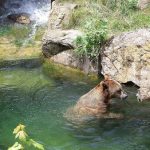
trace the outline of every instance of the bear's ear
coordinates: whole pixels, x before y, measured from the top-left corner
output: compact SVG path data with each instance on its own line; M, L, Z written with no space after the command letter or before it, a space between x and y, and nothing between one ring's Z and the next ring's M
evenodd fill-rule
M111 77L107 74L105 74L104 77L105 80L109 80L110 78Z
M102 83L103 90L109 89L108 88L108 86L106 82L104 80Z

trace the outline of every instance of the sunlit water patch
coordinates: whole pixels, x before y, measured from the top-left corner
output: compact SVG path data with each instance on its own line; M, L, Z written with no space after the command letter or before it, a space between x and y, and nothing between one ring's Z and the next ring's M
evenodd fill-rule
M44 145L45 149L50 150L150 150L150 103L140 104L137 101L135 95L135 88L133 87L126 88L129 94L128 103L123 102L120 100L115 100L113 103L113 111L123 113L126 117L122 120L114 120L110 119L104 120L94 120L87 123L78 125L68 122L63 116L63 114L67 108L74 104L78 98L94 86L95 85L90 85L84 82L74 82L62 80L55 80L48 77L43 74L41 69L17 69L13 70L6 70L0 71L0 149L5 150L14 143L14 137L12 134L13 129L20 123L25 124L28 132L31 137L40 143Z

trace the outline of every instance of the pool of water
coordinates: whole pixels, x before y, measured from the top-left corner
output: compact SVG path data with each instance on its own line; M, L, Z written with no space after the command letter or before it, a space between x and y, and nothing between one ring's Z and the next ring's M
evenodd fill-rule
M94 120L82 125L73 124L67 121L63 116L63 114L67 108L74 104L78 98L92 88L96 83L90 84L79 81L57 80L52 79L42 73L42 69L38 68L39 69L15 69L11 70L9 69L0 71L0 149L5 150L14 143L14 137L12 134L13 129L20 123L26 125L27 131L31 137L40 143L43 144L46 150L150 150L150 103L145 103L139 104L136 99L135 95L136 87L125 87L129 94L128 103L118 100L113 100L113 107L112 111L116 111L122 113L126 116L123 120L105 119L107 120Z

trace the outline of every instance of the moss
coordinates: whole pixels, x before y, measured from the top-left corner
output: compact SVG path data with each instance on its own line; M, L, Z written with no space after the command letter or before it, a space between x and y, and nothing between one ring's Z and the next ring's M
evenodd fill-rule
M78 29L79 28L80 29L84 24L87 18L87 16L90 16L91 15L89 11L88 12L88 8L80 7L78 9L73 11L70 15L69 23L67 24L63 24L63 29L68 29L72 28L76 29L74 28Z
M41 53L42 53L41 50L41 43L36 43L33 45L32 43L30 46L26 47L19 47L15 45L12 41L14 40L12 39L7 38L9 37L0 37L0 60L5 60L12 59L10 60L18 59L22 59L35 58L40 57Z
M16 25L4 25L6 26L1 26L0 29L0 37L6 37L13 40L10 42L18 47L21 47L26 39L27 39L31 31L30 26Z
M39 26L37 29L35 37L35 41L41 41L44 34L46 30L46 26Z
M57 79L70 80L75 82L76 81L80 81L88 83L95 83L93 82L97 83L99 80L97 75L93 74L86 75L84 72L78 69L76 69L64 66L64 65L54 63L50 60L49 59L45 60L45 61L43 65L43 72L49 76L49 77Z

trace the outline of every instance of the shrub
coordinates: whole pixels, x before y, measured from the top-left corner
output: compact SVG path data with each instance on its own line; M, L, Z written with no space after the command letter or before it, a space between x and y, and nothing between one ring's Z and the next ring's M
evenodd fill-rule
M91 19L91 20L86 22L84 30L84 36L78 36L75 42L77 49L76 47L75 52L80 56L84 56L84 55L88 57L89 58L94 58L98 56L100 49L100 48L106 39L107 37L107 22L102 20L95 19Z

